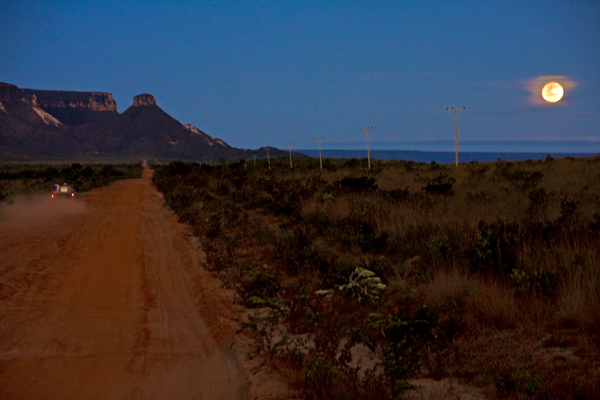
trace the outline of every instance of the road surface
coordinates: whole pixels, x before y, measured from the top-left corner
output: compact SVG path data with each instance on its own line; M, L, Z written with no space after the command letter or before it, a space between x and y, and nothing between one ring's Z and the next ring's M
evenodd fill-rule
M198 250L194 249L174 215L166 208L150 180L152 171L145 169L141 179L125 180L83 195L79 201L53 202L45 197L4 207L0 217L0 399L245 399L245 379L234 357L222 350L223 337L215 337L218 326L209 327L202 315L214 311L206 294L198 293ZM205 304L198 304L198 298L204 298Z

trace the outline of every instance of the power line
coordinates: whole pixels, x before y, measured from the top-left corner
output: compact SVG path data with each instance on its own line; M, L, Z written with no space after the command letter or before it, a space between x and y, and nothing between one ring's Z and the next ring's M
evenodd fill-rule
M444 111L439 113L435 114L408 128L400 130L382 131L383 133L390 134L399 134L410 133L422 130L426 127L439 123L447 118L447 115Z
M510 111L502 112L485 110L471 109L468 112L479 115L491 115L489 116L498 115L510 115L530 112L556 107L559 105L547 105L542 107L537 107L519 110Z

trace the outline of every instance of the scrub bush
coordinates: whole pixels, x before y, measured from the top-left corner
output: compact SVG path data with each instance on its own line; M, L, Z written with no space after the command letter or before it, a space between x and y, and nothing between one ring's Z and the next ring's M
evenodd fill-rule
M600 280L598 264L600 257L600 186L596 185L600 157L588 160L558 160L542 162L463 164L457 169L436 164L374 161L368 172L366 160L325 160L329 167L321 171L314 160L295 160L291 171L286 159L244 168L241 162L210 167L176 162L156 169L153 181L182 219L191 224L207 254L207 265L224 279L224 284L235 290L244 306L256 308L254 317L240 323L255 334L255 351L282 368L293 368L297 386L304 398L396 399L412 388L409 379L420 375L439 379L453 375L476 384L482 375L496 397L524 395L534 398L552 398L550 390L558 390L556 397L569 398L577 389L569 389L551 364L520 364L507 361L522 354L529 360L542 359L543 349L520 343L554 334L556 329L578 329L589 352L597 351L594 338L600 330L600 315L592 305L600 303ZM364 366L355 359L359 348L370 352L373 362ZM584 375L600 365L592 367L569 366ZM513 337L510 342L494 340L495 334ZM487 359L504 365L479 367Z

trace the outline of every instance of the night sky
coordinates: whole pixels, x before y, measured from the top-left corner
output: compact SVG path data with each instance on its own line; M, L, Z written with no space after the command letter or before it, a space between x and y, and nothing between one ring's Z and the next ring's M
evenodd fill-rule
M372 149L454 150L454 114L445 107L467 107L458 114L459 140L464 151L574 151L600 153L600 1L357 1L210 1L170 2L166 1L114 2L1 0L0 5L0 80L24 88L112 92L121 113L131 105L133 96L144 92L154 95L160 107L182 123L190 123L235 147L256 148L267 145L283 148L292 142L295 149L317 148L313 138L324 138L323 148L364 148L364 133L359 127L374 126L369 134ZM565 83L565 98L553 106L540 103L539 89L530 87L547 79Z

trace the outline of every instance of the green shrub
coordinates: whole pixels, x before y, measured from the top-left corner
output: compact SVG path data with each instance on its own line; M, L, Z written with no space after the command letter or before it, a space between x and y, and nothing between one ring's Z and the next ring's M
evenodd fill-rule
M410 197L410 193L407 186L407 188L405 189L398 189L387 192L391 199L396 202L402 202L407 201Z
M372 177L363 176L357 178L349 177L345 177L339 181L335 181L335 186L340 190L344 190L350 192L355 192L372 191L377 190L378 186L376 182L376 179Z
M246 300L256 297L262 299L262 300L275 298L280 286L279 281L277 277L261 270L254 270L243 275L240 288L238 290L242 298ZM262 303L255 301L252 305L261 305Z
M477 271L497 274L501 276L506 276L510 274L514 266L518 265L518 251L522 241L518 224L509 224L499 221L490 225L480 220L477 231L477 240L473 249L467 255L473 267Z
M339 285L335 288L316 291L315 294L320 295L324 295L327 299L331 299L336 292L338 291L350 297L355 297L360 304L364 299L368 299L372 301L376 301L380 298L380 294L387 288L380 278L376 276L375 272L369 270L361 267L357 267L349 276L346 282Z
M539 188L531 191L528 195L530 202L527 210L528 214L534 217L538 216L545 213L547 209L549 201L549 197L546 192L545 188Z
M539 270L534 270L532 274L529 274L523 270L514 269L510 277L515 280L518 291L525 292L531 290L547 295L553 293L556 288L555 272L539 268Z
M439 195L450 196L455 194L452 188L455 182L455 178L449 177L448 174L441 172L439 175L429 180L429 183L424 187L422 189L425 193Z

